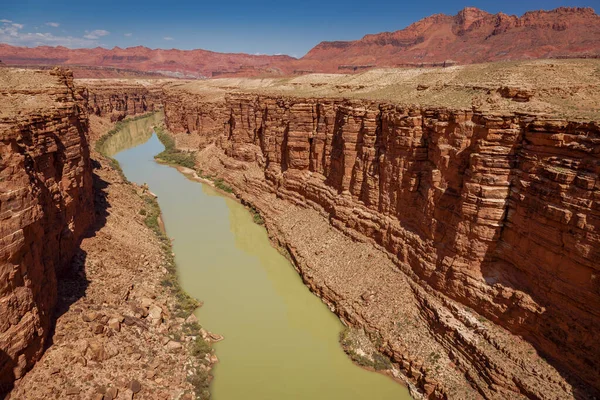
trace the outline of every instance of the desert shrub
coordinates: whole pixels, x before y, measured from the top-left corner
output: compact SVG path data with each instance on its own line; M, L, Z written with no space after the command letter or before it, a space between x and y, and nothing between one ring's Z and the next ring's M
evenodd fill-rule
M194 388L196 395L201 400L207 400L210 398L210 394L208 390L209 385L210 381L210 376L208 372L201 369L199 369L196 373L188 377L188 382L190 382Z
M169 164L177 165L193 169L195 166L195 153L180 150L176 148L175 140L167 133L163 127L159 126L154 128L157 136L164 146L165 150L155 156L155 158Z
M377 370L385 370L390 369L392 368L392 364L389 358L377 352L372 353L373 363L373 367Z
M199 358L203 358L208 354L211 352L211 348L210 344L203 339L202 336L198 335L193 343L191 352L195 356Z
M228 185L226 184L222 178L218 178L214 180L215 187L227 193L233 193L233 189Z

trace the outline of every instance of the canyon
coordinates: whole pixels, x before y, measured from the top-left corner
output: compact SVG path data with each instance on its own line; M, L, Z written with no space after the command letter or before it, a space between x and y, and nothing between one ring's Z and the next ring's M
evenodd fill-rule
M300 59L284 55L253 55L241 53L220 53L206 50L150 49L145 47L76 49L44 46L32 48L0 44L0 60L9 65L63 65L72 67L77 78L130 77L138 74L152 76L161 75L173 78L198 78L232 76L279 76L320 72L355 72L384 67L432 67L500 61L546 58L600 58L600 17L590 8L576 8L562 7L548 11L530 11L519 17L502 13L492 14L473 7L466 7L455 15L436 14L422 19L401 30L367 35L356 41L325 41L318 44Z
M598 269L597 237L598 115L598 61L543 60L517 63L499 63L432 70L391 70L367 72L357 75L310 75L305 77L264 79L220 79L198 82L160 82L166 122L180 149L197 152L197 164L204 174L222 177L233 187L237 196L264 214L273 242L290 253L307 284L327 302L350 325L366 328L412 383L433 398L464 398L474 389L485 397L565 397L586 398L597 393ZM117 95L96 96L99 103L149 94L148 81L136 81L139 89L119 81L82 80L88 91L102 93L109 86ZM336 245L322 245L324 236Z
M116 121L164 108L165 124L180 150L194 154L198 176L224 179L239 199L263 216L272 243L288 255L305 282L347 325L364 332L377 350L391 360L396 375L408 385L416 398L593 398L600 395L598 333L600 327L599 234L600 61L555 59L456 66L439 69L384 69L346 75L318 74L278 78L228 78L198 81L142 79L79 79L61 70L48 72L3 68L3 87L13 108L2 108L2 149L3 275L7 277L3 293L15 316L0 340L9 349L2 368L2 383L8 385L18 378L15 395L43 380L57 346L51 346L29 374L23 375L42 354L56 297L57 278L75 253L86 229L94 221L89 147ZM124 275L138 270L128 247L118 246L128 262L100 263L110 252L105 235L96 235L105 240L102 252L86 261L98 275L93 287L100 292L108 269L117 266ZM141 200L128 193L114 206L133 221ZM104 301L117 308L130 306L117 295L104 294L97 305L108 315ZM51 238L32 260L24 246L46 234ZM160 292L151 287L132 291L134 302ZM158 280L161 262L158 251L151 261ZM111 175L109 188L123 185L118 175ZM60 317L76 326L73 310ZM162 324L150 329L159 344ZM115 174L99 156L103 174ZM140 236L155 244L155 239L140 227ZM25 337L12 335L14 331L29 332ZM59 332L70 330L59 322Z
M553 107L548 83L537 85L538 99L520 99L518 87L508 90L501 85L511 79L509 66L497 64L500 80L486 73L487 87L478 89L489 98L483 100L472 86L460 87L460 81L481 67L464 67L452 73L454 96L420 98L416 93L433 89L412 84L414 77L409 74L380 78L396 90L404 83L412 87L399 96L420 100L418 104L360 99L361 83L380 96L386 90L372 87L374 74L366 73L345 87L332 77L320 81L319 76L281 81L262 80L228 85L232 81L195 82L164 87L166 123L182 149L199 149L197 160L203 174L220 176L233 186L237 195L265 215L273 241L288 250L305 280L348 324L371 328L383 351L431 398L466 398L469 386L485 397L593 398L600 388L597 343L599 324L598 186L600 129L597 97L586 105L591 119L581 119L580 111L566 110L569 96L561 96L562 110L555 109L555 115L539 112ZM598 61L553 63L545 62L521 63L521 90L540 76L526 70L551 66L557 74L548 76L567 79L572 67L587 76L596 71L589 88L598 88ZM356 243L372 244L389 258L388 262L381 261ZM468 383L447 371L439 372L441 364L462 371ZM410 345L421 330L436 339L429 344L421 335L418 348ZM353 240L329 248L329 239L337 243L335 231ZM575 76L562 87L579 86ZM427 81L425 72L415 80ZM320 97L304 97L317 91Z
M109 118L101 118L92 113L99 105L87 101L85 92L74 84L72 72L60 69L46 71L0 69L1 95L0 120L0 211L1 218L0 267L2 279L1 304L2 322L0 334L0 397L9 399L74 398L110 399L137 396L153 399L177 397L183 399L204 395L201 382L195 389L190 378L204 374L216 360L208 347L202 352L191 353L192 344L209 336L207 331L200 330L192 314L198 303L177 290L169 241L149 225L148 218L157 218L159 213L153 197L144 188L125 181L108 158L99 153L94 145L115 126ZM145 105L132 100L129 105L143 114ZM170 279L171 290L165 290L163 282ZM138 130L150 130L151 126L139 125Z
M24 374L42 354L51 326L53 310L57 300L57 279L71 261L83 233L94 220L93 207L92 176L87 139L87 117L74 91L73 76L58 70L51 71L50 75L32 71L22 71L12 74L2 69L0 77L4 99L0 113L0 156L2 161L0 214L2 223L0 229L1 242L2 308L0 379L3 389Z

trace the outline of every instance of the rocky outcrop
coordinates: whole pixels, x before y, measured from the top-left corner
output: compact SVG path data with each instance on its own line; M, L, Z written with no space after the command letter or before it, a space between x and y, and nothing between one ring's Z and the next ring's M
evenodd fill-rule
M524 337L575 385L585 381L583 392L563 396L591 396L600 390L597 337L600 326L600 288L597 277L600 269L599 172L600 127L597 122L587 123L512 113L496 114L456 109L401 106L373 101L303 98L233 93L222 102L204 103L202 96L172 93L164 107L170 129L207 135L200 145L212 140L219 151L206 157L206 164L219 157L217 172L231 177L239 195L258 198L272 194L291 205L317 209L334 227L356 240L370 242L387 253L399 270L409 277L422 314L437 341L444 344L450 360L464 371L471 385L486 396L554 396L561 391L558 378L543 369L530 370L520 350L508 350L459 313L456 304L472 308L495 324L499 336L505 327L514 335ZM409 361L406 371L429 394L439 397L450 392L422 374ZM332 286L314 281L312 289L322 294L332 291ZM390 353L400 365L406 362L406 349ZM467 335L449 321L459 321L473 331ZM342 304L339 294L324 296L331 303ZM352 310L342 316L347 320L361 322ZM391 297L390 306L403 300ZM387 330L380 321L376 329Z
M562 7L549 11L541 10L528 12L520 17L503 13L491 14L473 7L466 7L453 16L441 14L432 15L414 23L402 30L367 35L358 40L343 42L321 42L307 53L301 60L306 63L317 62L322 66L374 64L378 66L401 66L407 63L416 63L427 66L448 62L449 66L456 62L466 64L505 60L541 58L597 56L600 50L596 44L600 34L598 29L600 18L591 8L574 8Z
M218 136L222 134L224 126L227 122L229 118L228 112L224 107L220 106L215 107L213 102L200 96L173 93L166 89L163 96L165 106L164 110L165 114L165 120L168 121L168 126L176 132L181 132L187 135L180 137L179 143L179 147L186 147L201 148L210 143L214 142Z
M89 80L82 80L78 82L79 90L89 113L95 115L105 117L110 117L111 121L117 121L126 117L153 111L159 108L162 103L162 91L160 85L160 81L154 82L130 80L99 81Z
M0 381L2 392L11 387L14 380L22 377L24 373L41 355L46 344L57 294L57 279L71 260L83 234L94 218L91 169L88 144L86 140L87 116L74 92L72 74L59 70L48 72L3 69L0 74L4 99L0 113L0 236L0 329Z

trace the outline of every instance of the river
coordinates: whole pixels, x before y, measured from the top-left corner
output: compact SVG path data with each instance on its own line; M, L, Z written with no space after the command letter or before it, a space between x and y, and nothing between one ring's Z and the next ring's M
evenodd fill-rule
M156 163L152 157L164 148L150 127L161 118L157 113L154 117L129 122L126 127L107 141L105 146L119 162L127 178L139 184L146 183L158 197L168 236L173 239L173 248L182 289L205 304L196 311L199 321L207 330L223 335L226 339L214 345L219 362L213 370L214 379L211 385L212 400L342 399L347 400L370 399L374 400L411 399L406 388L384 375L368 371L354 365L342 349L337 338L344 325L304 284L288 260L271 246L264 228L254 223L251 213L235 200L221 195L211 187L188 179L174 168Z

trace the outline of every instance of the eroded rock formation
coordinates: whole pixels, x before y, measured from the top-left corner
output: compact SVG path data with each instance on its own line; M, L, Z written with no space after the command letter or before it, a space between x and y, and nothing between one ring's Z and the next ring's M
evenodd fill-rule
M116 120L164 105L168 128L175 133L178 147L199 149L198 166L209 174L223 177L243 200L252 203L266 218L272 239L290 252L306 283L350 324L364 328L385 355L429 398L466 398L478 393L487 398L593 398L600 390L597 337L600 326L599 177L600 126L594 116L598 84L593 61L573 64L551 61L530 65L542 75L562 73L562 88L516 84L505 90L495 82L522 74L521 66L457 68L451 72L410 76L391 71L352 77L276 80L246 81L216 80L188 84L103 81L81 83L82 105L91 113ZM40 355L56 282L54 271L68 254L85 221L71 218L87 198L85 124L68 75L57 73L58 83L28 70L30 85L6 83L12 106L2 109L2 177L10 184L2 196L4 296L12 308L6 312L22 325L8 325L3 337L11 355L2 366L7 379L17 377ZM25 244L39 246L44 265L28 258ZM568 110L589 120L535 114L536 110L558 114ZM388 100L374 100L376 95L389 93L390 83L396 94ZM410 98L421 105L398 105ZM36 334L14 335L12 328ZM50 237L49 243L40 242L38 234ZM39 293L38 283L50 289ZM33 166L17 170L14 165Z
M161 81L127 80L97 81L98 80L79 80L78 85L83 101L89 113L99 116L106 117L110 117L111 121L115 121L120 120L126 117L154 111L162 104L162 91L160 85Z
M458 317L456 306L427 297L430 289L474 310L515 334L526 338L551 364L586 383L585 397L600 390L600 349L596 345L600 324L600 245L599 160L600 128L597 122L578 122L532 115L399 105L383 102L319 98L305 98L234 93L217 102L205 102L203 96L167 90L165 113L172 132L198 132L200 148L212 140L225 156L214 153L203 161L217 172L230 178L240 195L255 199L272 194L290 204L318 209L334 226L356 240L369 241L387 252L398 268L413 280L413 289L434 337L447 349L451 361L465 369L470 383L485 396L551 396L559 393L558 379L541 369L529 370L521 353L507 349L467 320L462 322L473 331L466 335L449 321ZM416 376L411 359L406 371L429 394L439 397L452 393L422 368ZM323 294L336 289L316 282L312 289ZM407 361L401 351L391 351L395 362ZM343 304L338 294L328 294L330 303ZM344 318L358 321L353 309ZM257 165L263 175L252 172Z
M57 293L57 277L70 261L84 232L94 218L91 165L86 137L87 116L75 94L72 74L59 70L48 72L2 69L0 73L4 98L0 110L0 238L0 313L2 317L0 321L0 393L11 387L13 381L22 377L24 373L41 355L46 343Z
M322 65L341 64L352 65L399 66L403 64L430 66L448 61L463 64L504 60L559 57L598 56L598 49L595 43L596 39L589 42L583 38L588 36L598 38L598 25L600 18L591 8L576 8L562 7L548 11L544 10L530 11L520 17L503 13L491 14L473 7L466 7L453 16L438 14L427 17L410 25L402 30L366 35L359 40L347 41L321 42L307 53L301 60L307 63L317 61Z

